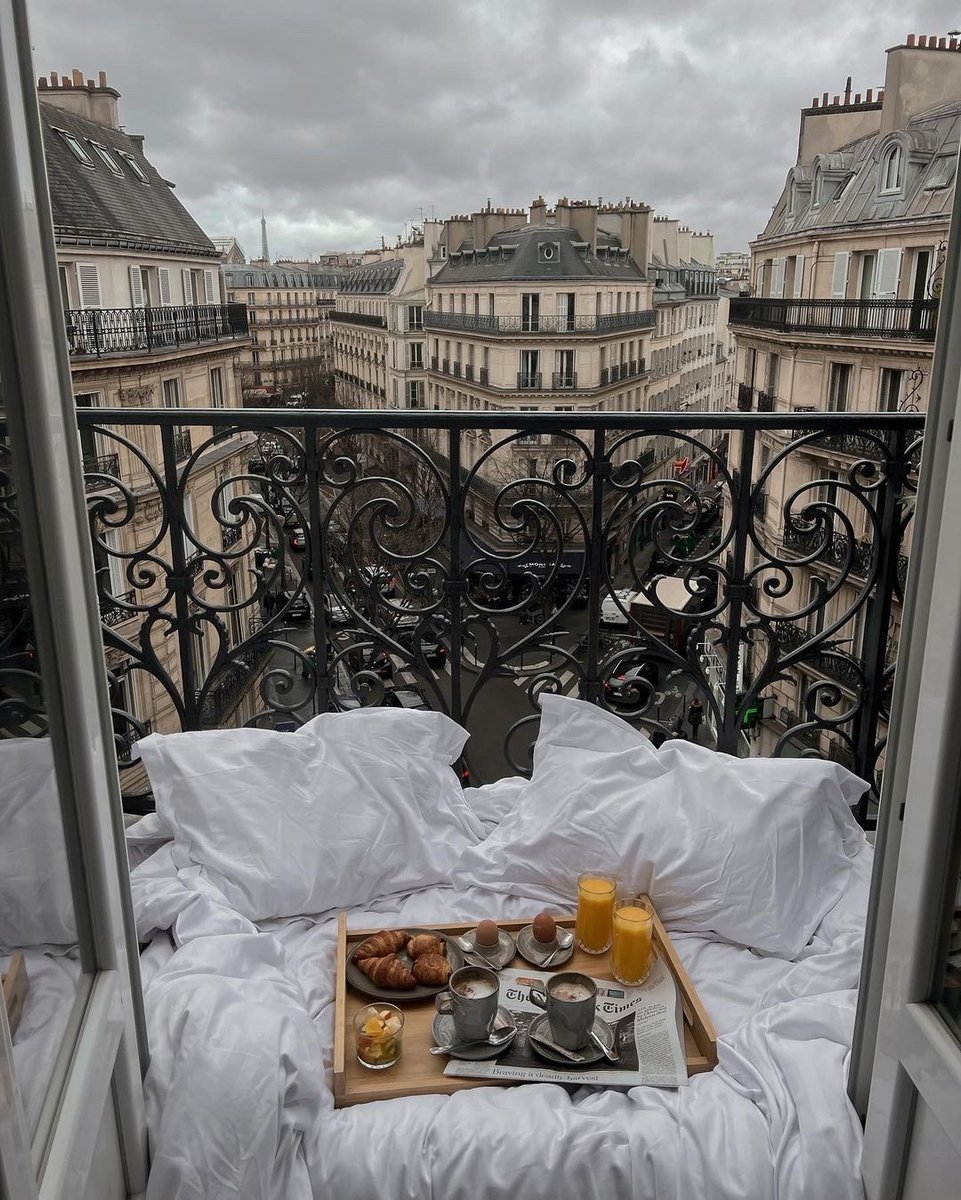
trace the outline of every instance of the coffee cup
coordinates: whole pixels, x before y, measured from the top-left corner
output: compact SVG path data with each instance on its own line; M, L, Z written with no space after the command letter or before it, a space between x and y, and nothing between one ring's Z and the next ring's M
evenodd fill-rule
M557 1045L571 1051L582 1049L586 1044L595 1019L597 990L595 984L588 976L574 972L565 972L553 976L544 988L538 986L532 987L529 992L530 1002L546 1010L552 1038Z
M450 976L447 990L437 995L434 1002L438 1012L451 1015L453 1019L455 1037L457 1042L483 1041L489 1036L497 1015L499 996L499 978L491 969L465 965Z

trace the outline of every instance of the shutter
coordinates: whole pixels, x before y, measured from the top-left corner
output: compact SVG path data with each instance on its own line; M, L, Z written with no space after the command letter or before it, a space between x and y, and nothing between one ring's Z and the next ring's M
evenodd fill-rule
M840 252L835 254L832 284L832 299L842 299L846 298L850 257L850 252Z
M902 254L901 248L879 250L878 255L875 282L873 297L877 299L897 299L900 278Z
M778 298L783 297L786 258L782 257L777 257L772 260L772 269L770 293L771 297Z
M195 304L193 289L193 285L191 273L189 269L182 269L182 275L184 299L184 305L189 306Z
M203 273L204 285L204 303L210 305L217 303L217 298L212 271L205 269Z
M97 264L83 263L77 263L76 267L81 308L102 308L99 278L99 269Z
M144 308L144 295L141 272L139 267L132 265L128 267L130 283L131 303L134 308Z
M803 283L805 260L805 255L796 256L794 283L794 298L801 298L803 290Z
M160 302L162 306L171 306L170 272L168 268L162 267L158 269L159 284Z

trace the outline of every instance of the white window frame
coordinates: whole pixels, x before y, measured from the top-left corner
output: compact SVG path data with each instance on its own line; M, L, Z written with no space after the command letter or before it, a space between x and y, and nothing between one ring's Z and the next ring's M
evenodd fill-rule
M904 157L901 145L896 143L885 151L881 158L879 186L879 194L888 195L900 193L903 187L904 169ZM891 183L892 163L894 167L894 179Z
M226 407L226 397L224 375L223 367L212 367L209 371L211 406L218 409Z
M123 178L123 171L106 146L96 141L90 140L90 144L99 158L115 176Z

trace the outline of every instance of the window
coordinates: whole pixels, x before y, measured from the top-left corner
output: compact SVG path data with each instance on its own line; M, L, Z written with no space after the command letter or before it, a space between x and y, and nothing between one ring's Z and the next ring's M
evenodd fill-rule
M823 174L819 165L814 171L813 188L812 203L815 208L819 207L821 201L823 182Z
M93 161L87 153L82 144L75 136L62 130L57 130L64 142L77 160L79 162L86 167L93 169L95 165Z
M210 369L210 393L212 406L215 408L223 408L225 404L223 369L219 367Z
M91 145L97 155L101 160L116 177L123 177L122 169L112 156L106 147L96 142L91 141Z
M520 373L519 386L529 388L538 387L540 382L539 371L539 352L534 350L521 351L520 360Z
M878 407L881 412L897 412L901 405L904 376L905 372L900 369L882 368L881 373L880 391Z
M169 409L181 407L180 388L180 381L176 377L163 380L162 386L164 407Z
M138 180L144 184L149 185L149 178L134 157L130 154L122 151L117 151L126 162Z
M886 193L900 191L902 182L902 153L900 145L895 145L888 150L882 160L881 179L881 192Z
M826 599L828 591L826 581L815 575L810 578L808 601L808 605L814 606L812 611L808 614L807 623L809 636L819 634L823 630L825 622L825 615Z
M555 373L554 386L566 388L575 387L575 352L571 350L556 350L555 355Z
M407 329L410 331L419 331L423 329L423 305L407 305Z
M789 188L788 203L788 215L792 215L796 212L797 192L796 183L792 180Z
M558 293L556 297L557 319L558 329L570 331L574 329L575 305L575 293Z
M767 384L766 390L769 395L773 396L777 393L779 370L779 356L773 352L768 355Z
M407 397L407 404L409 408L424 408L424 383L420 380L407 381L406 389Z
M539 294L522 294L522 331L527 332L533 332L539 329Z
M423 343L417 342L408 344L408 369L423 369L424 364L423 359Z
M98 265L94 263L76 263L76 269L81 308L102 308Z
M495 297L493 292L488 295L488 315L492 317L495 315Z

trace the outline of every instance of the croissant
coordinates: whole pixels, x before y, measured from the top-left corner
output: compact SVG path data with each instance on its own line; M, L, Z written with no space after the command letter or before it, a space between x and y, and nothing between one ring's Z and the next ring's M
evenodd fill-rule
M366 958L356 964L377 986L397 990L410 990L416 986L415 977L395 954L385 956Z
M368 938L358 946L354 954L354 961L359 962L364 959L384 957L395 953L403 947L408 940L408 933L403 930L382 930Z
M451 974L451 965L447 958L439 954L431 953L424 953L416 958L411 968L414 979L421 984L429 986L441 986L446 984Z
M423 954L432 954L446 957L446 943L438 936L431 934L417 934L408 942L406 948L410 959L414 960Z

